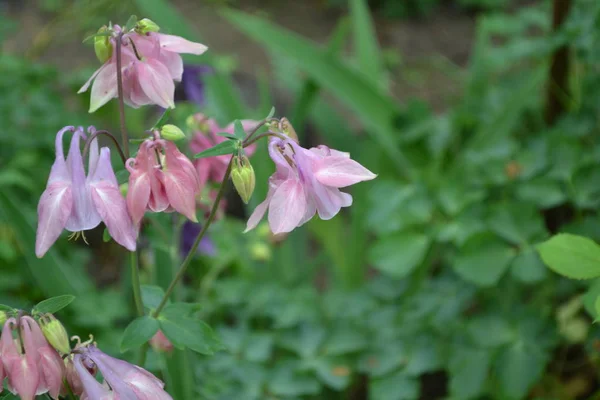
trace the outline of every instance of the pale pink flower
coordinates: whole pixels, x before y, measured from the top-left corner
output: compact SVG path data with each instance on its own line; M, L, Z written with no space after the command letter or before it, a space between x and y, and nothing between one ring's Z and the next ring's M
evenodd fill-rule
M99 350L94 345L78 349L78 353L74 357L74 365L83 386L82 400L107 400L112 399L127 400L171 400L172 398L164 389L164 383L149 372L139 367L109 356ZM101 373L104 379L104 384L99 383L90 372L87 366L91 361Z
M98 148L97 138L92 140L89 150L89 165L86 177L80 146L80 137L85 138L82 127L76 128L69 126L59 131L55 140L56 158L49 176L47 186L40 199L38 206L38 223L36 239L36 255L41 258L57 239L60 235L63 229L73 232L78 232L92 229L104 222L112 238L130 251L134 251L136 247L136 234L127 211L125 200L121 194L111 163L109 147ZM73 132L68 156L65 161L62 139L65 132ZM87 131L92 135L96 130L91 126Z
M324 146L308 149L303 148L291 139L272 138L269 143L269 153L276 166L276 171L269 179L269 187L267 198L257 206L248 220L246 232L256 227L268 209L268 219L271 230L274 234L289 232L308 221L317 213L321 219L327 220L333 218L342 208L352 205L352 196L338 189L363 181L374 179L376 175L349 157L349 153L344 153Z
M176 145L171 142L161 139L148 139L141 144L136 157L127 161L126 166L130 173L127 197L127 206L135 225L138 226L146 211L159 212L169 212L176 211L184 215L192 221L197 222L196 211L196 196L200 190L200 186L197 174L191 161L177 149Z
M194 154L208 149L228 139L217 134L219 133L234 134L234 124L232 123L221 129L216 120L206 118L202 114L198 114L194 117L199 120L202 128L195 133L190 143L190 148ZM194 160L194 164L200 180L201 187L204 187L207 181L212 181L217 183L221 183L225 175L231 155L221 155L219 156L207 157ZM255 128L258 122L251 120L241 120L243 128L247 132ZM256 149L256 145L252 144L244 149L248 157L252 155Z
M49 344L44 337L36 321L27 315L18 320L11 318L5 322L0 340L0 358L3 369L8 379L8 386L10 391L24 400L33 400L35 396L48 392L52 398L58 399L62 385L62 381L65 373L63 361L60 356ZM13 330L19 330L19 334L13 337Z
M183 61L179 54L184 53L199 55L206 51L207 47L199 43L192 42L177 36L152 32L141 34L133 31L123 34L121 52L124 101L130 106L134 108L150 104L155 104L165 108L174 108L174 81L181 81L183 70ZM93 112L105 104L111 99L118 97L117 82L117 75L116 38L112 36L111 41L113 51L112 56L100 67L82 87L78 93L87 91L93 80L89 112ZM121 28L114 24L113 30L117 34L121 33Z

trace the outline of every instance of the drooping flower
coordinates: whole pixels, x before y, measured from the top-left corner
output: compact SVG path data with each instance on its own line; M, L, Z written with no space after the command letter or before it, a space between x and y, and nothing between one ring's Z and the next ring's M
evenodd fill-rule
M114 240L132 252L136 247L136 234L127 211L125 200L122 196L111 163L109 147L102 147L99 151L96 137L92 140L89 150L89 165L86 177L80 146L80 138L85 138L82 127L76 128L68 126L58 132L56 138L56 158L50 173L47 186L40 199L38 206L38 223L36 239L36 255L41 258L57 239L60 235L63 229L76 233L94 228L103 221ZM74 132L66 161L63 152L63 135L67 132ZM96 130L91 126L87 131L92 135Z
M33 400L36 396L47 392L53 399L58 399L65 374L63 361L57 352L48 344L35 320L27 315L17 319L13 318L8 319L4 325L0 342L0 357L2 368L8 379L8 386L10 391L24 400ZM13 337L13 332L18 330L18 334Z
M234 134L234 124L232 123L223 128L219 126L216 120L208 118L201 114L196 114L194 117L197 122L198 129L195 133L190 143L190 148L193 153L198 153L212 147L228 139L217 134L220 133ZM200 181L201 187L204 187L207 181L212 181L218 183L223 181L231 155L221 155L217 156L197 159L194 162ZM251 120L241 120L244 130L248 131L254 128L258 122ZM256 149L256 145L251 145L244 149L247 156L251 156Z
M268 219L271 230L274 234L289 232L308 221L317 213L321 219L327 220L333 218L342 208L352 205L352 196L338 189L363 181L374 179L377 176L354 160L350 159L349 154L322 146L316 148L306 149L297 144L293 139L270 138L269 153L276 166L276 171L269 179L269 187L267 198L257 206L248 221L246 231L255 228L268 209Z
M196 212L196 196L200 190L200 183L195 169L191 161L177 149L176 145L171 142L157 138L146 140L141 144L136 157L127 161L126 166L130 173L127 197L127 206L132 217L134 224L138 226L146 211L159 212L169 212L176 211L184 215L192 221L197 222Z
M186 221L182 227L180 239L180 254L183 259L186 256L192 248L193 244L200 233L202 229L202 224ZM204 254L210 256L214 256L216 253L215 245L209 236L205 235L201 240L196 251L199 254Z
M83 387L82 400L126 399L131 400L171 400L172 398L164 389L164 383L153 375L144 369L121 360L108 356L93 345L78 348L73 360L74 366ZM95 365L105 379L103 384L97 381L88 368L90 364Z
M124 100L131 107L138 108L144 105L155 104L165 108L174 108L174 81L181 82L183 71L183 62L180 54L185 53L199 55L206 51L207 47L199 43L195 43L177 36L150 32L143 34L136 31L123 33L121 51L121 65ZM118 96L117 81L117 55L116 36L122 32L122 28L117 25L112 26L114 36L109 39L112 46L112 55L91 77L82 87L78 93L86 92L92 84L89 112L93 112L105 104L111 99Z

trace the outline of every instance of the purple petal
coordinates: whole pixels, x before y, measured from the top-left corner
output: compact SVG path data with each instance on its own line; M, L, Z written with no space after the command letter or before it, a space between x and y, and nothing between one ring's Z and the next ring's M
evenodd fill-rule
M293 179L288 179L281 184L276 190L270 202L268 218L271 231L275 234L289 232L298 226L304 215L307 205L306 197L304 192L304 188L300 181Z

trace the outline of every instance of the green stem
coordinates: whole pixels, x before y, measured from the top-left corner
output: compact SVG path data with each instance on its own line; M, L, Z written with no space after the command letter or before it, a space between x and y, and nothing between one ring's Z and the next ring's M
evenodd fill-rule
M126 158L129 158L129 148L128 135L126 127L125 113L124 98L123 90L122 71L122 59L121 50L123 33L121 32L116 39L116 58L117 78L118 100L121 133L122 139L123 150Z
M151 316L157 318L167 302L177 284L182 278L195 255L197 249L202 239L213 221L224 193L231 171L233 156L231 156L228 167L209 215L194 243L180 266L176 275L169 285L160 303Z
M138 262L137 251L130 252L130 259L131 273L133 293L137 314L140 316L144 316L144 309L141 294L141 288L139 274Z

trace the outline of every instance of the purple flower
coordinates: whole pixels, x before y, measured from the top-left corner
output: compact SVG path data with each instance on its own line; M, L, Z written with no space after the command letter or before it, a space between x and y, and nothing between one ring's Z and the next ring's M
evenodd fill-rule
M203 76L212 72L212 68L204 65L184 65L182 79L182 83L186 99L199 105L203 105L205 101L205 88Z
M47 186L40 199L38 206L38 223L36 239L36 255L41 258L59 237L63 229L76 233L94 228L103 221L114 240L132 252L136 247L136 234L123 197L119 189L118 183L111 165L109 148L103 147L99 152L97 139L93 139L90 146L88 171L86 176L80 145L80 137L86 138L82 127L76 129L69 125L58 132L56 138L56 158L49 175ZM65 132L73 132L68 156L65 161L62 140ZM88 127L88 132L93 135L95 127Z
M115 399L126 400L172 400L171 396L164 390L164 383L153 375L144 369L107 355L94 346L90 345L79 349L74 358L74 365L83 387L83 394L81 399L94 400ZM104 384L99 383L90 372L88 366L93 363L101 373L104 379Z
M183 226L181 231L180 248L180 253L182 258L186 256L191 249L193 244L200 233L202 225L198 223L194 223L190 221L186 221ZM212 241L208 236L204 236L201 241L197 249L197 254L204 254L209 256L213 256L217 253L215 247Z

